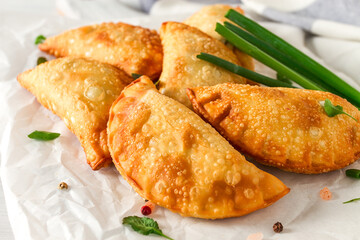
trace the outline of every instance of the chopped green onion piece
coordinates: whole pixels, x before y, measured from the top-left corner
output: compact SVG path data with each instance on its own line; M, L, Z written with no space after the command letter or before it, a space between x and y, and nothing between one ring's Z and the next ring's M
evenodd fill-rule
M154 83L155 87L156 85L157 87L160 82L160 79L159 79Z
M360 170L358 169L350 169L346 170L346 176L353 178L355 178L360 179Z
M131 75L133 79L136 79L142 76L142 74L132 73Z
M245 29L255 36L278 50L291 57L295 61L302 65L303 67L314 75L326 82L326 84L330 86L334 89L341 89L342 95L346 97L349 101L354 103L356 106L360 106L360 93L347 83L329 70L294 47L282 39L255 22L234 10L229 10L225 16L234 22L241 27Z
M325 99L325 101L323 107L324 110L329 117L333 117L340 114L344 114L348 116L356 121L358 121L358 120L354 118L354 117L343 111L343 107L339 105L335 106L333 105L329 99Z
M315 76L291 58L285 54L279 51L272 46L269 45L265 42L255 37L249 33L238 27L228 22L224 22L224 26L232 31L242 38L246 41L252 44L261 50L291 69L292 69L306 78L315 83L325 90L341 96L339 92L327 84L319 78ZM287 76L280 74L285 77Z
M290 84L292 84L292 81L283 75L282 75L278 73L277 72L276 78L280 81Z
M349 203L351 202L358 201L360 200L360 198L355 198L348 201L342 203L344 204Z
M197 55L197 58L207 61L225 69L238 75L242 76L258 83L273 87L282 87L293 88L295 87L287 83L276 80L252 71L237 65L215 56L210 54L204 53L199 54L201 55Z
M27 136L32 139L44 141L49 141L58 138L60 135L60 133L56 133L43 131L34 131Z
M224 22L224 26L229 29L235 33L240 37L248 42L252 44L269 55L286 65L290 68L295 70L299 72L304 69L301 68L303 67L298 66L298 64L290 58L281 52L259 39L258 39L249 33L238 27L228 22Z
M39 65L45 62L47 62L47 59L44 57L39 57L37 60L37 65Z
M303 87L308 89L317 90L325 90L313 82L312 82L295 71L291 69L275 59L258 48L252 44L243 39L230 30L219 23L216 23L216 31L225 38L232 44L239 49L247 54L251 56L283 75L289 78Z
M46 40L46 37L42 35L40 35L36 37L35 42L36 45L42 43Z

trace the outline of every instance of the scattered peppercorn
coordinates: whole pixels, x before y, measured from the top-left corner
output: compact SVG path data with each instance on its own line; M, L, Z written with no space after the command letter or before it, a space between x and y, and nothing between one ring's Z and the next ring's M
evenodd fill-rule
M246 240L263 240L263 233L259 232L258 233L250 234L247 238Z
M280 222L276 222L273 226L273 228L274 232L279 233L283 231L283 226Z
M146 216L151 214L152 211L150 207L145 205L143 207L142 205L141 212L142 214Z
M68 187L67 183L63 182L61 182L58 186L58 188L62 190L63 189L68 189Z
M145 204L143 205L141 209L141 213L146 216L151 214L154 210L155 208L155 204L150 201L146 200L145 199Z
M320 192L320 197L324 200L330 200L332 198L332 194L330 190L326 187L324 187Z

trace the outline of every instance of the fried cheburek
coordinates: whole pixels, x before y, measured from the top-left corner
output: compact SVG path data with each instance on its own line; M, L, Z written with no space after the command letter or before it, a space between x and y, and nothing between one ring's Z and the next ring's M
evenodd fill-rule
M359 120L360 114L358 109L345 100L331 93L318 91L299 89L262 87L236 84L220 84L212 87L201 87L188 89L187 93L193 105L194 110L205 119L235 146L261 163L279 168L288 171L300 173L311 174L326 172L342 168L352 163L360 157L360 124L345 114L330 117L326 114L322 106L323 100L328 99L334 104L342 106L345 112Z
M225 14L231 9L234 9L244 15L244 11L239 7L234 8L228 5L220 4L216 4L214 5L204 6L201 10L197 12L184 21L184 23L190 26L195 27L214 38L219 40L225 43L225 39L215 31L216 23L222 23L226 21L231 22L229 19L225 18ZM250 70L254 70L254 62L252 57L235 48L229 43L227 43L226 46L233 50L234 53L237 57L240 63L239 65L246 68ZM253 84L255 82L249 81Z
M146 76L142 76L125 88L119 97L112 105L108 124L108 141L111 154L115 165L121 174L136 191L144 198L184 216L213 219L240 216L270 205L288 193L289 189L277 178L257 168L249 162L237 151L214 129L188 108L176 101L159 93L152 82Z
M159 81L159 91L164 94L178 101L191 108L191 104L186 95L186 88L191 87L216 85L216 84L228 82L245 83L243 78L208 62L201 60L196 57L200 52L204 52L215 55L233 63L239 64L238 60L231 50L226 47L223 43L202 32L198 29L181 23L173 22L166 22L161 25L160 35L163 46L164 54L163 69Z
M70 56L88 58L113 65L122 69L129 75L133 73L142 75L146 75L153 79L159 78L162 68L162 47L159 35L156 31L119 22L120 23L105 23L87 26L67 31L59 35L45 39L45 42L39 45L39 49L57 57L61 57Z
M20 84L34 95L41 104L63 119L68 128L78 137L86 154L87 161L94 171L110 164L111 159L107 144L107 135L106 130L110 106L120 94L122 89L133 80L123 71L111 65L97 62L96 61L67 57L57 59L41 64L34 69L26 71L17 77Z

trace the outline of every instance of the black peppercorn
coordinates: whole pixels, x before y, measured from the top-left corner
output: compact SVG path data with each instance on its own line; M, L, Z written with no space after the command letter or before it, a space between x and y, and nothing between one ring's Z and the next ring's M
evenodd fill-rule
M276 222L273 226L273 228L274 232L279 233L283 231L283 226L280 222Z

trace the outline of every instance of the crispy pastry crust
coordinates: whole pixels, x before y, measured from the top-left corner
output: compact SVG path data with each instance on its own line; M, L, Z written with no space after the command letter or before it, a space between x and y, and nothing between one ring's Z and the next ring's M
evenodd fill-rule
M273 166L288 171L300 173L311 174L326 172L342 168L354 162L360 155L360 140L359 123L344 114L329 118L319 103L327 98L335 105L343 105L344 111L360 120L360 113L355 107L345 100L333 94L326 92L299 89L262 87L234 84L220 84L212 87L199 87L186 90L195 111L213 126L235 146L245 153L250 155L263 164Z
M229 19L225 18L225 14L231 9L235 10L244 15L244 11L239 7L234 8L228 5L220 4L214 4L216 5L211 5L203 7L203 8L194 14L184 21L184 23L190 26L195 27L214 38L223 42L225 42L225 39L215 31L216 23L222 23L226 21L231 22ZM230 48L237 57L240 64L240 66L244 67L250 70L254 70L254 62L252 57L235 48L229 43L225 44ZM252 84L258 84L248 80L247 79L247 83Z
M121 91L132 79L123 71L111 65L100 63L96 61L68 57L57 59L41 64L35 68L18 75L17 79L22 86L35 95L38 101L44 106L63 119L68 128L78 137L86 154L87 161L94 171L110 164L111 159L107 144L107 135L106 130L110 107L113 102L119 95Z
M108 125L108 141L111 154L115 165L121 174L142 197L184 216L213 219L240 216L270 205L290 191L278 178L260 170L250 163L208 124L190 110L178 102L159 93L149 78L143 76L124 89L120 96L112 105Z
M160 77L159 88L160 92L178 101L191 108L191 104L186 95L186 88L190 87L215 85L221 83L228 82L245 83L245 80L239 76L205 61L198 59L196 56L202 52L212 54L234 63L240 64L234 53L221 42L204 33L198 29L182 23L172 22L166 22L161 25L160 36L162 41L164 52L163 70Z
M61 57L70 56L88 58L113 65L124 70L129 75L135 73L148 76L154 79L158 78L162 69L162 45L158 33L154 30L152 30L119 22L120 23L105 23L87 26L67 31L59 35L45 39L45 42L39 45L39 49L57 57Z

